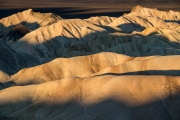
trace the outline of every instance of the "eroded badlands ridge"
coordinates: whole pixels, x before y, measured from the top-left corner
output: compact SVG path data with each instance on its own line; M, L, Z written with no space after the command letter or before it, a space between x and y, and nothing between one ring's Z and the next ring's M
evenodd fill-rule
M121 119L125 120L136 119L179 119L180 105L179 101L180 99L180 63L179 65L180 53L180 12L171 11L167 12L160 11L153 9L137 6L129 13L119 17L98 16L85 19L64 19L52 13L39 13L35 12L31 9L21 12L0 20L0 101L0 119L27 119L32 120L53 119L57 120L62 119L92 119L113 120Z

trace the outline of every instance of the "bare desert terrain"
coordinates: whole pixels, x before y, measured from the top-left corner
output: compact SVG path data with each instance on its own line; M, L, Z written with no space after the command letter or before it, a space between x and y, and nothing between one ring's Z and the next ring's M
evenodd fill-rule
M28 5L26 1L20 3L20 1L13 2L9 0L6 1L0 0L1 5L0 34L0 120L103 120L180 120L180 66L179 62L180 56L180 7L177 0L171 1L166 0L166 5L160 0L146 1L143 6L132 6L139 1L133 0L131 5L125 5L125 1L107 1L101 6L101 0L95 6L92 0L83 2L79 0L79 3L66 6L67 1L60 1L63 7L59 7L60 2L54 0L43 2L36 2L32 0ZM162 5L154 3L162 3ZM33 6L33 8L28 7Z

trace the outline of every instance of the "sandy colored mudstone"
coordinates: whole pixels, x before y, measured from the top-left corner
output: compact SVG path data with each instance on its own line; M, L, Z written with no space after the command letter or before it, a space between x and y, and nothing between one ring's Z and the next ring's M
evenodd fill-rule
M37 120L58 120L62 119L69 120L157 120L179 120L180 104L180 66L179 62L180 58L180 31L180 12L176 11L160 11L156 9L141 7L143 6L135 6L131 12L118 17L102 16L95 16L85 19L64 19L52 13L43 13L35 12L31 9L18 13L0 20L0 119Z
M107 120L110 119L138 119L141 115L141 119L165 119L170 118L175 119L179 119L178 112L180 112L180 105L178 101L179 95L180 77L150 76L123 76L103 75L101 76L90 77L84 78L73 78L63 79L59 80L36 85L22 86L13 87L5 89L0 92L0 108L1 116L4 116L8 118L29 119L33 119L37 120L42 119L60 119L64 118L71 119L94 119L98 118Z

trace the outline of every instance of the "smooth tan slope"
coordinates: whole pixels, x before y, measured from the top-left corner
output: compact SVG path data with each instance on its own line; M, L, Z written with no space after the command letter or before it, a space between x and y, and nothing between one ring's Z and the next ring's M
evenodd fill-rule
M21 85L36 84L54 80L65 78L74 77L87 77L109 66L113 66L116 65L121 64L132 59L132 58L125 55L116 54L112 53L98 53L100 54L96 54L87 56L78 57L66 58L58 58L48 63L41 65L35 67L27 68L21 70L17 73L12 76L11 75L11 80L17 84L17 85Z
M179 55L175 55L173 56L154 56L147 58L149 57L139 57L123 63L122 64L114 65L115 66L108 67L92 75L92 76L97 75L107 74L132 75L164 75L179 76L180 72L180 67L178 59L180 59L180 57Z
M180 106L179 102L180 96L179 98L180 77L149 76L97 76L81 79L83 78L78 78L64 79L60 80L37 85L23 86L19 86L6 89L0 92L0 116L8 119L10 118L25 119L29 120L34 119L34 120L45 119L49 120L50 119L101 119L106 120L113 119L111 120L122 119L126 120L131 119L170 119L179 119Z
M130 75L135 75L133 74L139 75L143 74L144 75L171 75L175 76L179 75L180 71L179 72L180 66L178 63L180 56L162 56L140 57L134 57L136 58L126 56L124 55L112 53L98 53L100 54L96 54L87 56L78 57L66 58L59 58L52 61L39 66L28 68L23 69L21 70L17 73L11 76L11 80L18 85L22 85L35 84L41 83L54 80L65 78L87 77L97 75L109 74Z

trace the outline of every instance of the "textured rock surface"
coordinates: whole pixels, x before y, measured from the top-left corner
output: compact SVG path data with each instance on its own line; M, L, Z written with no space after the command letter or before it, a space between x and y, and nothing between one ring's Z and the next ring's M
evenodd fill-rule
M51 13L41 13L33 12L31 9L21 12L0 20L0 115L0 119L37 120L47 119L52 120L66 119L87 120L95 119L100 120L158 120L167 120L171 119L176 120L180 119L179 115L180 109L180 63L179 65L180 53L180 12L171 11L167 12L160 11L153 9L138 6L132 9L131 13L118 17L98 16L85 19L64 19Z

